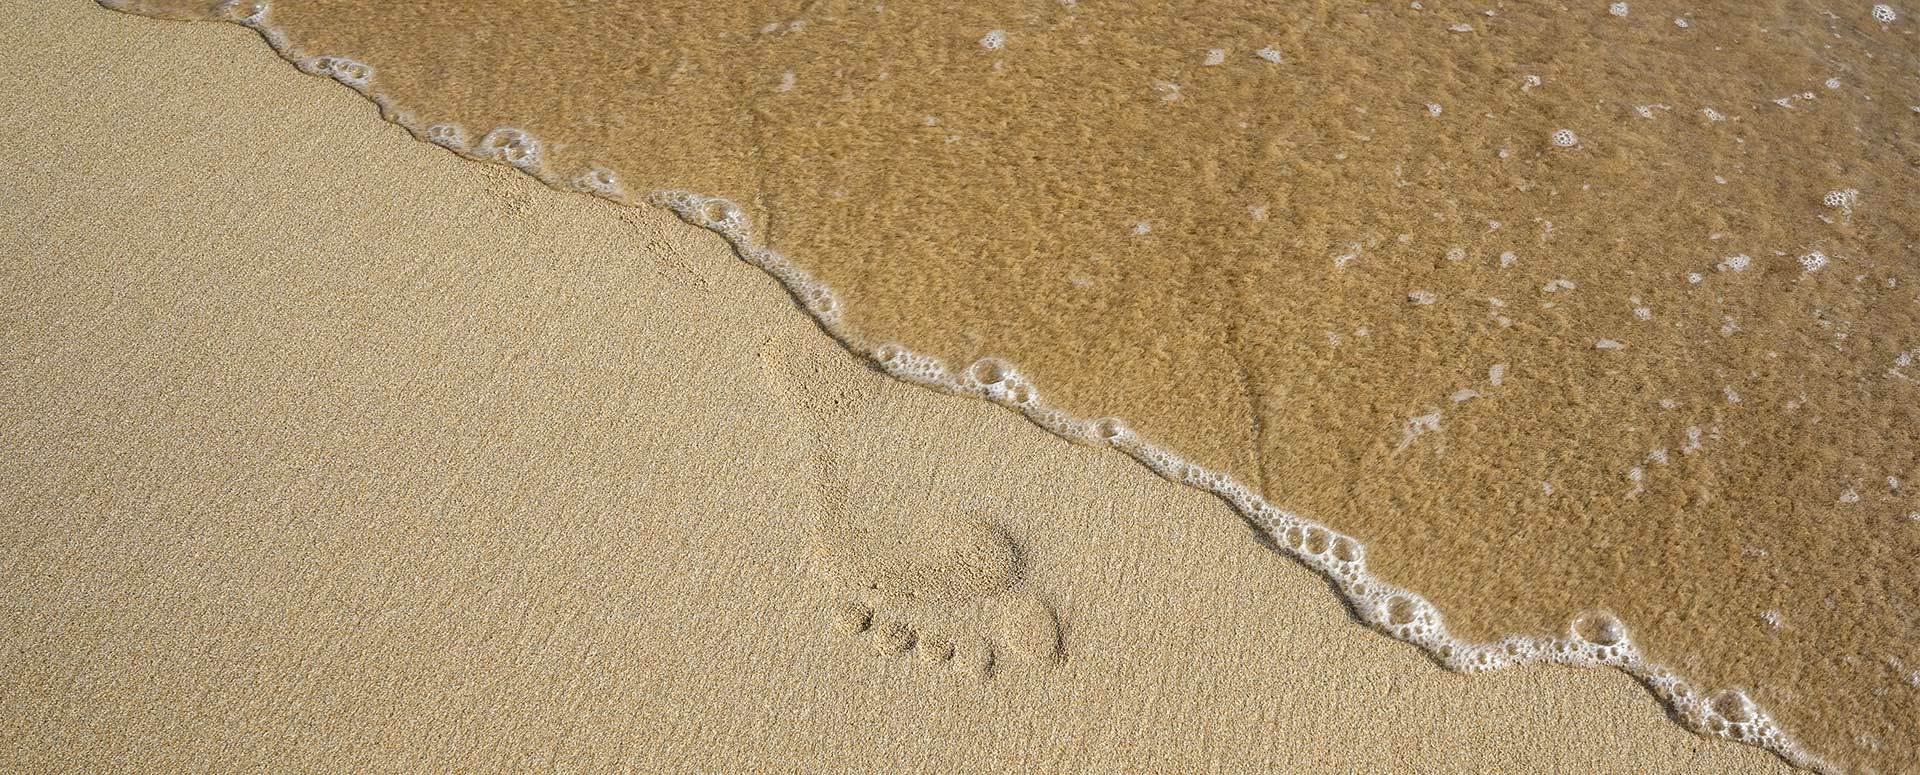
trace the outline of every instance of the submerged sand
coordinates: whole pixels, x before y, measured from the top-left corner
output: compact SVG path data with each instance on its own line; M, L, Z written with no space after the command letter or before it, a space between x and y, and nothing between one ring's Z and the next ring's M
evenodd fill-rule
M1761 751L1686 734L1629 678L1611 671L1532 669L1466 678L1356 624L1317 578L1260 545L1224 503L1152 477L1123 456L1069 446L988 405L936 395L868 371L833 345L762 274L733 258L723 242L660 213L599 204L414 143L342 88L293 73L237 26L159 24L72 2L44 2L0 28L0 128L37 141L0 147L9 178L0 209L7 324L0 328L0 590L0 769L24 771L635 769L641 771L1402 771L1781 772L1786 766ZM967 538L983 520L1019 548L1010 598L1039 602L1054 614L1058 651L1050 660L1011 648L984 679L921 657L874 654L895 623L917 635L1002 642L1034 633L1034 622L944 600L868 596L837 581L830 561L902 566L928 537ZM895 534L834 531L836 503ZM869 606L868 633L835 630L847 604ZM953 550L969 569L993 564Z
M1755 699L1798 741L1842 768L1900 769L1920 760L1920 573L1920 385L1920 223L1916 223L1915 20L1859 4L1830 11L1781 0L1690 9L1653 3L1571 5L1132 3L668 3L491 7L319 1L222 4L219 13L272 29L303 68L361 87L419 136L624 201L656 189L686 189L738 202L761 240L825 282L857 349L894 341L960 369L986 356L1017 367L1048 403L1077 416L1121 415L1135 431L1365 545L1367 571L1425 596L1459 638L1563 634L1584 611L1619 617L1644 656L1720 694L1692 723L1745 738ZM147 12L197 13L207 2L142 3Z

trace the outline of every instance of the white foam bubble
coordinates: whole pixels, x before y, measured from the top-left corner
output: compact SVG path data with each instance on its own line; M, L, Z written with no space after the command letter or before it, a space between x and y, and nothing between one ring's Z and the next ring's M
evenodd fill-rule
M610 169L596 164L577 175L571 182L571 186L574 190L592 194L606 198L617 199L624 196L617 173Z
M250 26L263 23L269 10L269 3L262 0L227 0L218 7L217 12L222 16L232 21Z
M316 56L296 62L299 69L310 74L330 78L344 84L355 87L365 87L373 77L373 69L365 64L345 57L335 56Z
M979 39L978 44L982 48L990 50L997 50L1002 49L1005 45L1007 37L1006 31L1002 29L994 29L988 31Z
M464 129L457 124L449 123L439 123L428 126L424 132L425 139L434 144L464 153L467 149L467 141Z
M1568 129L1561 128L1553 132L1550 138L1553 144L1558 147L1565 148L1570 148L1578 143L1578 139L1575 133Z
M1839 209L1845 214L1850 215L1853 206L1858 202L1859 192L1854 189L1839 190L1829 191L1823 195L1822 202L1825 207Z
M542 152L541 145L538 140L524 130L508 127L500 127L489 132L469 150L474 157L500 162L520 169L531 169L540 165Z
M1874 20L1884 24L1890 24L1897 20L1898 16L1894 9L1890 5L1884 4L1877 4L1871 8L1871 15Z

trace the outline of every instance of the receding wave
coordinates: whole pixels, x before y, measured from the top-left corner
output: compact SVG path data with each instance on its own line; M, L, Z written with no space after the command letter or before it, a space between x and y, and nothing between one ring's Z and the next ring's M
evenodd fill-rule
M1911 771L1920 755L1920 187L1920 25L1891 5L1849 4L1829 11L1776 0L1689 9L1643 2L1480 7L1437 0L1375 4L984 2L959 5L833 2L507 4L311 2L101 2L126 11L246 23L304 71L354 87L423 140L615 202L661 205L728 238L743 258L777 277L833 337L901 379L999 402L1069 440L1121 450L1169 479L1219 494L1280 549L1326 575L1364 621L1465 672L1536 662L1613 666L1638 677L1691 729L1765 747L1800 766L1823 771Z

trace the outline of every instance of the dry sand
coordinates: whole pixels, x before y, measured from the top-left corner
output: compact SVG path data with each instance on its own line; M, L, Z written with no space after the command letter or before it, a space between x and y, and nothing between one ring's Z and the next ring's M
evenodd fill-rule
M1156 478L1119 454L1071 446L997 408L890 381L836 348L766 276L733 258L721 240L659 212L616 208L418 144L345 88L295 73L240 27L152 22L73 2L38 2L0 31L6 194L0 201L6 307L0 335L0 498L7 513L0 545L0 768L11 770L478 770L621 767L649 771L1437 771L1782 772L1767 753L1682 732L1644 691L1619 672L1537 668L1468 678L1355 623L1320 580L1262 546L1225 503Z

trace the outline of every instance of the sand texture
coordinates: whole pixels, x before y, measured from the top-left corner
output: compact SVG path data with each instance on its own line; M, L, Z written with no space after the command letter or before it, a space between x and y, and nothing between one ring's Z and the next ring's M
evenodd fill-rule
M939 395L880 375L834 345L766 275L734 258L721 240L658 211L612 206L418 144L345 88L294 72L239 26L155 22L75 2L39 0L0 27L0 126L6 134L0 218L5 310L0 342L0 769L12 771L499 771L537 769L732 772L1386 771L1785 772L1766 752L1685 733L1631 679L1612 671L1535 668L1468 678L1356 623L1319 578L1264 546L1222 501L1160 480L1120 454L1070 445L986 403Z
M983 357L1018 371L1028 398L1082 417L1119 416L1141 435L1338 534L1265 522L1276 544L1331 551L1372 575L1339 588L1357 600L1386 583L1420 594L1355 606L1467 670L1555 653L1527 639L1472 652L1445 643L1566 634L1579 617L1632 639L1630 665L1663 664L1694 684L1671 695L1689 724L1775 745L1747 698L1836 767L1902 771L1920 759L1920 250L1914 158L1920 158L1920 13L1878 19L1868 2L1829 9L1799 2L1574 4L1138 2L679 2L488 5L301 0L221 7L263 29L300 68L362 89L420 138L624 202L666 188L724 197L735 205L683 200L690 218L749 234L831 289L802 291L860 353L894 342L962 371ZM892 588L952 557L851 570ZM1446 631L1390 612L1400 602L1445 614ZM997 565L979 556L974 589L996 585ZM191 15L206 1L133 3Z

